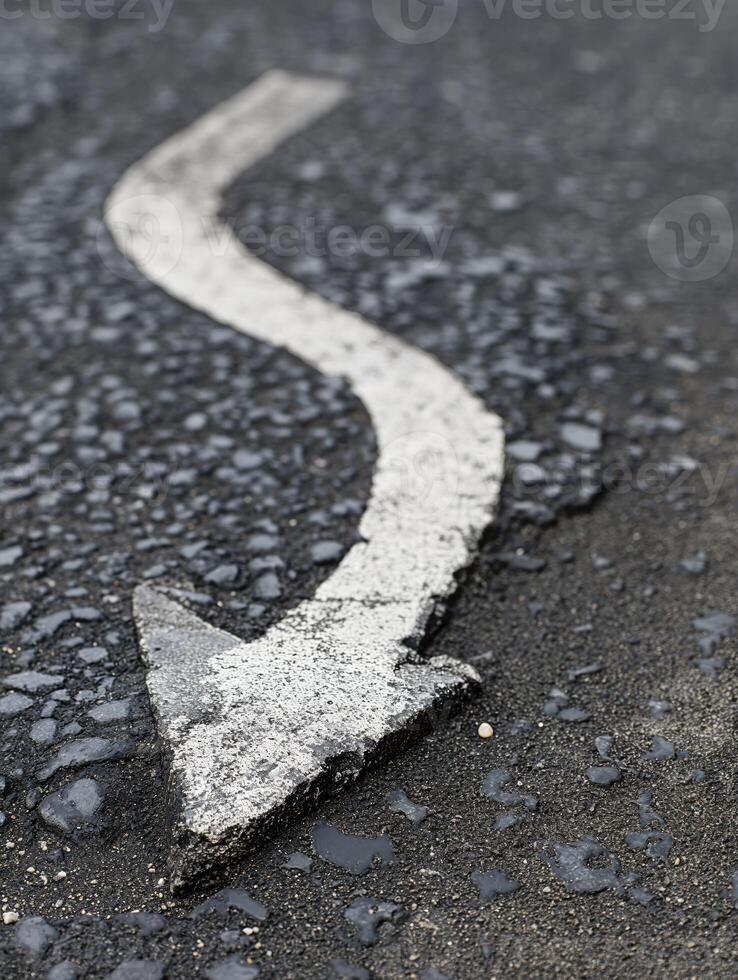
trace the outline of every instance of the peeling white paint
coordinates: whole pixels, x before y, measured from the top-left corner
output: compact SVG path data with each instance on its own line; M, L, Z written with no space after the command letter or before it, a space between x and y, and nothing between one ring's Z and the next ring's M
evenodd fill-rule
M440 704L465 691L474 671L453 661L410 663L406 638L421 638L436 602L454 591L454 574L471 560L478 538L493 516L503 470L502 423L438 361L299 286L248 253L217 216L223 192L239 174L342 101L348 93L342 82L272 71L146 156L123 176L106 203L106 221L121 250L151 279L177 299L221 322L293 353L322 372L345 376L371 416L379 449L370 499L359 526L361 537L311 599L301 603L257 641L249 644L214 628L147 586L136 591L135 615L148 668L147 682L161 732L170 753L173 799L173 873L175 886L206 870L293 807L347 779Z

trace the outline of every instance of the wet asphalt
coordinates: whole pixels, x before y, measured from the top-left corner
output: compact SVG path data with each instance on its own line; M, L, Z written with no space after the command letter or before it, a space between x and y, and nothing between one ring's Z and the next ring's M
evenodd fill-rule
M670 238L649 251L647 228L661 209L686 196L710 195L690 212L738 211L734 155L737 16L726 8L713 32L688 21L489 18L482 3L464 3L445 37L413 47L386 37L366 3L245 4L177 2L160 32L141 21L25 17L2 25L0 296L2 331L0 539L3 797L0 971L3 977L213 978L632 976L734 976L738 856L735 829L735 414L738 403L736 267L725 228L702 264L664 264ZM170 588L205 619L245 637L256 636L317 585L352 541L369 492L375 444L366 413L342 379L322 377L289 356L212 324L158 292L121 260L100 222L103 200L124 169L154 145L273 66L342 76L353 84L353 99L236 181L221 213L266 262L444 360L507 424L508 472L499 518L425 649L471 661L483 675L483 692L429 737L289 827L195 894L172 897L167 887L163 768L131 622L130 591L142 579ZM328 247L324 238L338 226L350 229L346 248ZM374 227L387 236L373 252L355 244Z

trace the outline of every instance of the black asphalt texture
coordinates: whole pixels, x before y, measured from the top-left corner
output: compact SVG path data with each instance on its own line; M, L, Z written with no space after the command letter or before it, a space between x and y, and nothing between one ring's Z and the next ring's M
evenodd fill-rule
M697 260L672 279L650 255L647 229L661 209L686 196L707 195L737 215L738 13L727 6L712 32L691 20L490 17L482 0L463 1L450 31L431 44L407 45L386 36L365 1L177 0L160 31L151 6L142 20L24 16L2 23L0 35L0 466L0 713L1 978L152 980L283 978L733 977L735 973L738 842L736 831L736 463L738 281L728 239L708 241L701 223L683 226L717 265L701 279ZM131 590L143 580L169 589L200 616L245 638L254 637L315 588L351 544L370 490L375 441L366 412L346 384L178 305L126 265L102 225L102 202L124 170L154 146L273 67L343 77L353 86L351 100L236 181L223 202L222 216L270 263L301 283L439 357L506 421L507 473L499 515L424 651L470 660L483 676L483 692L421 742L275 836L193 894L171 896L166 873L165 772L131 620ZM326 247L327 231L345 225L356 240L369 228L385 229L386 248Z

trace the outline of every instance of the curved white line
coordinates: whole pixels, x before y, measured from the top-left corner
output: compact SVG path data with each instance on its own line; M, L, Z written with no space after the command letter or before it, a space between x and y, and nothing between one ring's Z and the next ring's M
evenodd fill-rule
M437 360L295 284L246 251L217 215L223 192L240 173L343 100L348 92L342 82L272 71L149 154L125 173L106 203L106 221L119 246L146 275L174 297L222 323L293 353L320 371L345 376L370 415L379 448L370 499L360 523L360 538L318 590L259 640L247 646L144 588L137 593L136 616L149 670L147 680L161 730L169 744L180 803L177 828L222 847L318 783L329 758L349 752L360 760L445 690L464 686L459 672L442 665L408 667L407 638L421 636L437 599L453 591L455 573L469 561L479 536L493 516L503 470L503 435L500 421ZM412 493L412 468L419 463L431 468L431 485ZM182 860L177 875L188 875ZM152 226L158 237L152 249Z

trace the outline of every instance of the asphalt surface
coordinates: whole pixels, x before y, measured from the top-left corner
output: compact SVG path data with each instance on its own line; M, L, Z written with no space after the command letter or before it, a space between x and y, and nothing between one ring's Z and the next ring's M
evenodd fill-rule
M735 418L738 390L733 338L738 322L734 260L718 276L692 283L669 279L650 256L645 230L660 209L686 195L713 195L738 214L734 153L737 15L727 8L711 33L685 21L488 18L482 4L466 3L449 33L431 45L405 46L384 35L367 4L178 3L163 30L152 34L142 22L21 18L3 26L0 283L2 311L2 603L3 629L2 674L10 694L2 739L2 977L42 977L67 960L85 977L317 977L734 976L738 856L735 831ZM146 151L273 66L342 76L354 86L354 99L235 182L222 211L243 238L256 226L267 240L262 257L306 285L440 357L507 422L508 472L499 519L425 650L470 660L485 677L482 694L426 739L288 828L195 894L172 897L168 891L162 761L131 621L130 591L142 579L187 592L198 615L245 638L256 636L331 573L312 550L323 541L349 548L369 491L375 445L365 413L346 385L177 305L125 265L101 225L102 202L120 174ZM390 255L277 246L277 228L392 227ZM93 737L114 757L43 773L65 744ZM50 796L80 779L87 821L64 832L64 801ZM347 833L377 838L374 863L360 876L339 865L366 858L366 846L342 842L324 822ZM429 813L404 815L386 797L398 789ZM374 946L361 899L383 904ZM227 885L233 908L192 911ZM407 255L407 230L420 225L420 255ZM37 691L12 676L24 670L46 676ZM476 730L486 720L495 736L482 741Z

